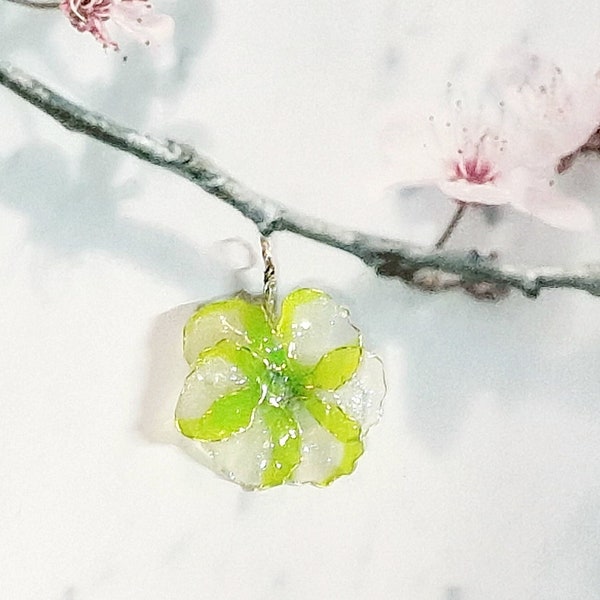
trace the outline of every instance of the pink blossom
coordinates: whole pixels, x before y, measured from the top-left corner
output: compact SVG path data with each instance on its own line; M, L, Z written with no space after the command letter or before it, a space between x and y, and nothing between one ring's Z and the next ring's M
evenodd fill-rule
M600 123L600 74L589 72L586 76L575 73L569 73L558 66L536 55L513 49L507 52L495 78L495 84L499 92L503 97L503 104L514 120L516 126L527 131L528 150L533 161L537 157L543 157L549 153L556 155L564 155L574 151L585 143Z
M69 19L71 23L78 31L91 33L102 45L118 50L118 43L114 40L111 32L113 25L125 32L138 41L145 44L158 43L167 39L172 35L174 27L173 19L166 15L154 13L149 0L62 0L60 7Z
M467 117L460 101L453 103L452 114L443 119L430 117L436 136L437 157L422 176L408 185L412 188L435 186L450 199L477 205L510 205L521 212L528 213L554 227L573 230L588 230L593 224L592 212L579 200L561 191L556 166L562 157L577 149L600 124L600 84L594 76L589 83L568 86L560 69L536 59L522 62L515 68L504 71L496 81L497 92L503 100L480 108L476 119Z

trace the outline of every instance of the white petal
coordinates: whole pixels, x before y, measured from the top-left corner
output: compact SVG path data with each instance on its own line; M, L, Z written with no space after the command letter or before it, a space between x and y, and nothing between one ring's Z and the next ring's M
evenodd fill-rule
M301 461L291 477L291 482L319 484L329 479L341 463L344 455L344 444L340 442L314 419L306 409L299 406L295 415L300 426L301 432Z
M563 229L578 231L590 230L593 226L594 222L592 213L583 203L576 199L561 193L554 184L555 175L551 169L552 177L547 177L548 171L538 171L520 167L513 170L507 178L506 184L514 191L511 195L511 203L516 209L530 214L552 226Z
M502 205L510 202L510 192L503 187L500 187L494 183L479 184L471 183L465 180L459 180L455 181L442 181L438 183L439 189L450 198L464 202L491 205Z
M232 436L226 440L217 442L197 442L210 457L210 467L216 472L244 487L252 489L260 487L262 478L262 474L270 460L272 449L269 430L258 409L255 413L252 425L245 431Z
M306 365L315 365L325 353L340 347L354 345L359 343L360 337L358 330L350 323L348 310L337 304L326 294L317 290L296 290L285 298L282 307L282 317L280 321L280 331L282 338L288 345L288 351L291 357Z
M383 364L377 356L369 353L363 353L361 362L354 376L345 384L334 392L328 392L321 390L316 391L320 398L332 404L336 404L349 416L355 420L361 425L363 436L371 426L378 422L382 412L382 402L386 392Z
M174 21L170 16L155 13L148 7L146 2L132 1L128 2L113 3L111 10L111 19L118 26L129 34L132 38L141 43L159 44L168 40L172 37L174 30Z
M248 380L239 370L236 366L219 357L213 357L198 365L186 379L176 407L175 415L177 419L199 419L217 399L234 391L241 389L247 384Z
M521 46L506 53L504 63L497 71L497 85L514 123L514 140L522 149L522 164L534 165L549 161L548 157L557 158L574 150L583 144L597 127L600 120L600 81L590 73L585 75L562 70L555 65Z
M576 231L586 231L592 229L594 225L594 217L589 208L579 200L562 194L549 187L544 189L530 187L525 189L523 193L514 204L517 209L530 214L550 225L562 229Z
M234 297L229 299L208 304L200 307L187 322L184 329L184 355L189 364L193 364L201 351L214 345L225 338L241 346L249 346L252 342L251 337L248 331L256 322L266 321L260 305L251 303L240 297Z

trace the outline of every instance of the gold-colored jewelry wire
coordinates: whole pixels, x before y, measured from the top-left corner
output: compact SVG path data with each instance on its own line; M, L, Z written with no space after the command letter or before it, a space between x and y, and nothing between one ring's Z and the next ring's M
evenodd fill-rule
M264 266L263 287L263 306L271 324L275 324L276 283L276 279L275 268L271 251L271 245L270 241L267 237L261 236L261 249Z

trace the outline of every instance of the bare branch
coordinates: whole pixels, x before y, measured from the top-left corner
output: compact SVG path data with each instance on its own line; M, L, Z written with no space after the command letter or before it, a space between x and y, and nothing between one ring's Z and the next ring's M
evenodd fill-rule
M570 168L578 157L585 154L593 153L597 154L600 153L600 128L597 128L590 136L584 144L569 154L562 157L556 166L556 169L559 174L564 172Z
M31 8L40 9L58 9L60 6L60 2L56 2L52 1L48 2L32 0L7 0L7 1L24 6Z
M162 141L118 124L100 114L92 112L68 100L21 71L6 64L0 64L0 83L49 115L69 130L81 133L175 173L191 181L210 194L226 202L256 224L261 234L267 236L276 231L288 231L347 252L356 256L382 276L396 278L418 287L435 291L459 287L480 299L497 299L504 296L511 287L530 297L536 297L543 288L571 288L581 290L600 296L600 269L582 268L569 272L559 268L522 269L498 264L495 256L482 256L475 252L428 252L399 241L347 230L294 211L247 188L190 146L171 140Z

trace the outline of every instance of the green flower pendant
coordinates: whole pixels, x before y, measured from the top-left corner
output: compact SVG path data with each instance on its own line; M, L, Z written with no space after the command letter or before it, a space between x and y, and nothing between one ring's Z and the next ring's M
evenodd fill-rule
M381 360L363 349L359 332L349 321L348 310L336 304L325 292L312 289L297 289L283 299L279 319L270 319L260 299L242 295L200 307L184 327L184 355L191 369L179 398L175 413L176 423L181 433L201 445L215 471L248 489L262 489L286 483L310 483L324 487L340 476L351 473L364 450L363 439L367 431L379 419L385 385Z

